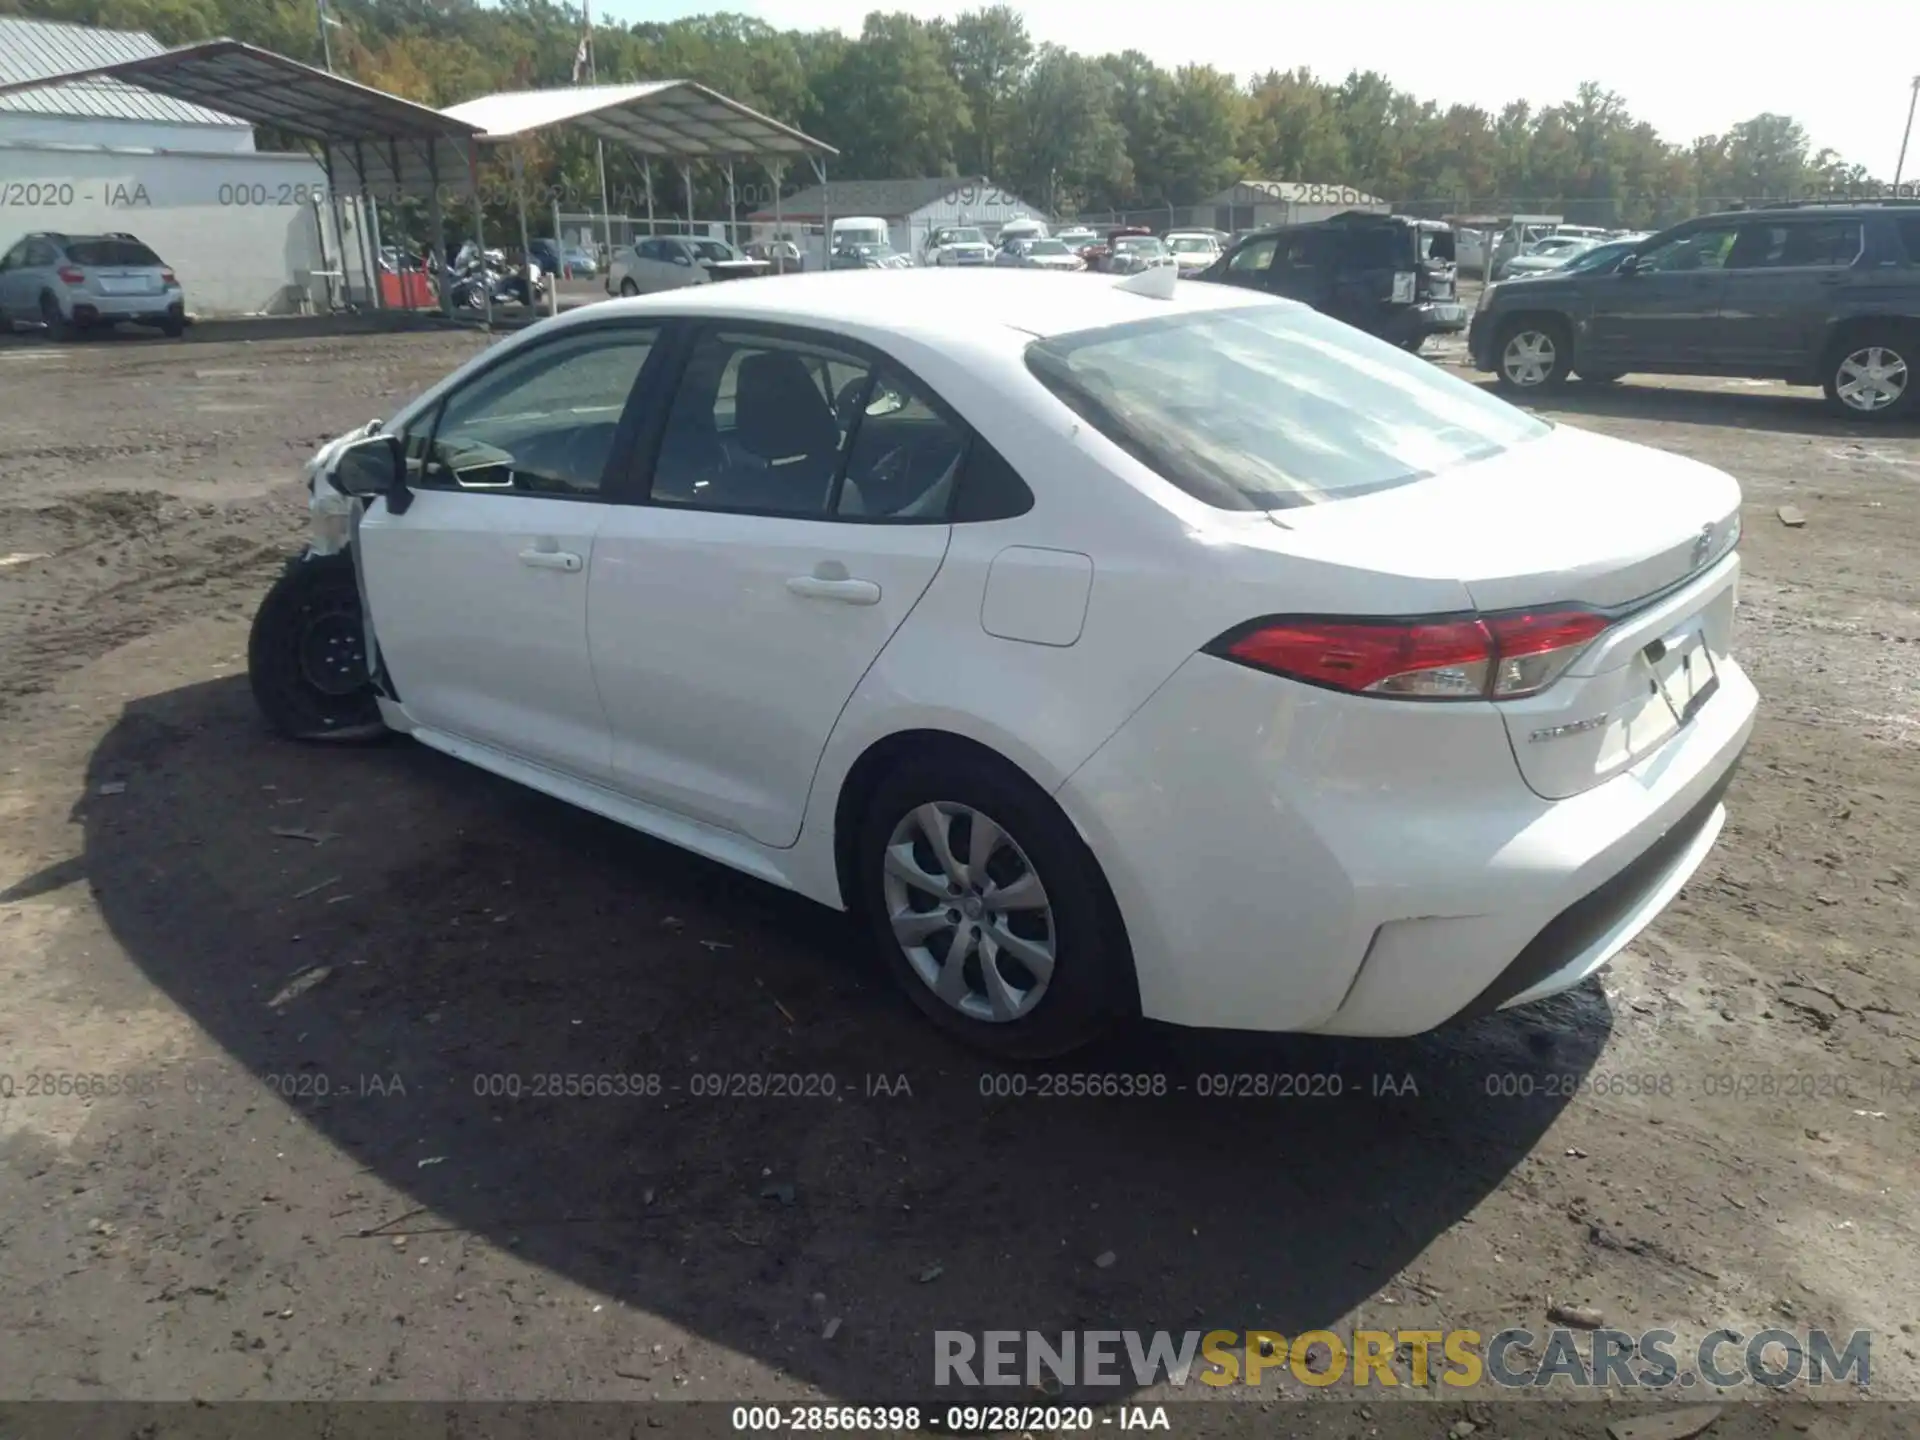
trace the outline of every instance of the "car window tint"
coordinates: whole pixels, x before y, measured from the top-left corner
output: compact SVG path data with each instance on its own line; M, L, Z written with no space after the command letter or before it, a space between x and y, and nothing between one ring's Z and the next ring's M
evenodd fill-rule
M968 443L950 516L954 523L973 523L1017 517L1032 509L1034 497L1022 478L1003 456L980 435L975 434Z
M1341 235L1334 251L1340 270L1375 270L1411 268L1413 256L1407 233L1401 229L1364 229Z
M1759 222L1742 226L1738 238L1726 262L1728 269L1803 267L1844 267L1856 261L1862 249L1862 227L1858 221L1830 220Z
M1279 243L1275 237L1269 237L1247 243L1235 251L1228 264L1229 270L1242 273L1256 273L1265 271L1271 263Z
M966 452L966 433L937 409L917 385L892 370L882 370L862 395L835 510L838 515L861 518L944 519L950 511L956 483Z
M1277 509L1328 501L1419 480L1549 433L1547 424L1418 358L1308 309L1260 305L1182 314L1038 340L1027 348L1027 367L1067 406L1134 459L1200 500L1224 509Z
M544 343L513 355L450 396L444 404L419 480L427 487L579 497L598 494L623 410L659 332L655 327L597 327Z
M696 342L676 391L654 468L651 493L653 502L721 510L825 516L853 414L868 383L868 365L858 357L831 347L756 334L709 331Z
M1643 254L1637 266L1639 270L1649 272L1681 272L1722 269L1738 233L1734 227L1714 227L1692 231Z
M1897 229L1905 249L1909 263L1920 267L1920 216L1904 218L1897 221Z
M159 266L163 263L158 255L140 241L114 238L72 239L67 246L68 258L79 266L111 267L116 266L139 267Z
M58 253L54 245L44 239L28 243L25 266L36 268L50 266L58 262Z

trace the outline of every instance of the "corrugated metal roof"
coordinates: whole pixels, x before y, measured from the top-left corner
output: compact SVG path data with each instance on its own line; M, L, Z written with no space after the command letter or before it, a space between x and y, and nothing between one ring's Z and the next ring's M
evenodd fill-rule
M117 78L181 103L216 102L239 114L245 122L267 125L334 147L333 187L344 192L359 191L361 182L383 188L396 186L417 195L442 186L462 186L470 181L468 149L479 128L445 113L236 40L219 39L98 65L67 76L67 83L79 84ZM0 82L0 99L10 87Z
M692 81L666 80L619 85L584 86L493 94L447 108L443 113L481 128L483 140L498 141L556 125L573 124L601 138L643 154L682 160L791 157L838 154L831 146Z
M160 53L163 48L151 34L66 23L0 17L0 87L137 59ZM98 76L77 82L0 95L0 111L66 117L230 127L246 125L246 121L178 99L141 89L110 77Z

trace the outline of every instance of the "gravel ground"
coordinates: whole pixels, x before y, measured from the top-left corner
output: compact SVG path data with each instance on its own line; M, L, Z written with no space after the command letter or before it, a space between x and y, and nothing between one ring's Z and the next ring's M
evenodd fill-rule
M1139 1029L1069 1068L1166 1074L1189 1091L1156 1101L985 1099L980 1065L919 1024L838 917L408 744L330 752L270 740L255 717L243 677L247 619L305 521L297 467L316 441L388 408L486 342L469 333L234 341L0 342L0 727L0 1071L14 1079L0 1125L0 1398L901 1399L927 1391L935 1329L1544 1327L1550 1303L1580 1304L1629 1329L1871 1328L1875 1396L1920 1397L1914 1187L1920 1066L1913 878L1920 821L1920 434L1836 425L1809 391L1684 380L1565 390L1550 414L1724 466L1748 486L1740 649L1766 704L1718 849L1672 909L1598 984L1542 1007L1404 1043L1365 1044ZM1198 1100L1192 1077L1222 1071L1339 1073L1339 1100ZM707 1099L694 1076L766 1072L832 1078L833 1097ZM658 1094L531 1098L534 1075L660 1077ZM109 1095L25 1094L25 1077L66 1071L119 1077ZM1478 1434L1530 1433L1508 1407L1479 1405ZM1309 1393L1290 1378L1227 1399L1272 1402Z

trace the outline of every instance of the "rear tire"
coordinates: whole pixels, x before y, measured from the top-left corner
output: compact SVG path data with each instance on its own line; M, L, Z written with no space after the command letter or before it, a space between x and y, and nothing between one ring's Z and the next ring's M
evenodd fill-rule
M1920 377L1920 331L1892 324L1877 324L1858 328L1830 349L1823 368L1823 387L1830 410L1851 419L1885 423L1913 411Z
M57 343L66 343L76 338L77 329L61 312L57 301L51 294L42 294L40 305L40 314L48 339Z
M324 557L295 556L261 602L249 635L249 681L255 700L268 723L283 736L301 740L345 742L372 740L388 733L381 718L374 688L367 671L365 633L356 573L351 551Z
M887 966L915 1006L941 1030L979 1051L1010 1059L1045 1059L1081 1047L1127 1017L1132 1005L1131 965L1122 927L1096 859L1052 800L1012 767L985 755L939 751L900 762L878 782L860 826L854 857L856 906ZM943 866L931 836L943 829L954 866ZM991 834L984 865L973 852L976 839ZM958 970L953 959L955 945L963 946Z
M619 292L622 297L630 298L639 295L637 285L629 278L624 278L621 283Z
M1507 322L1497 334L1494 353L1496 379L1501 388L1518 393L1535 393L1556 388L1564 383L1571 370L1571 337L1564 323L1554 318L1532 318L1523 316Z

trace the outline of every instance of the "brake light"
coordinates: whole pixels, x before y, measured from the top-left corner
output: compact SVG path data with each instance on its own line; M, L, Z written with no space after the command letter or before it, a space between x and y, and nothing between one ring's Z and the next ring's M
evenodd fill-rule
M57 271L58 278L63 282L69 285L79 285L85 283L86 276L83 270L75 266L68 265L59 267Z
M1512 699L1534 694L1552 684L1611 621L1589 610L1561 609L1435 620L1327 620L1310 618L1262 621L1232 632L1208 648L1208 652L1307 683L1348 692L1395 698L1435 700Z
M164 286L173 286L177 284L177 278L174 272L170 269L163 269L161 273L161 278Z

